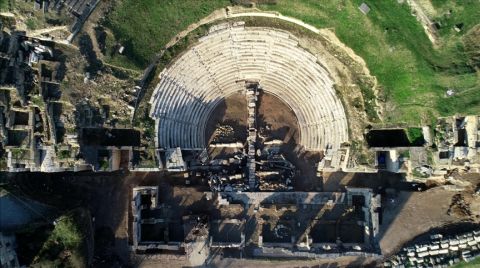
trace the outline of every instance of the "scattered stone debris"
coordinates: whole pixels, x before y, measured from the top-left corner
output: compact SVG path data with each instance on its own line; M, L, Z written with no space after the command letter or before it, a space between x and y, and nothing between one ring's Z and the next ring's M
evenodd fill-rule
M452 197L452 201L449 208L447 212L448 215L454 215L459 217L463 217L468 216L468 217L472 216L472 213L470 209L470 205L465 201L464 197L460 194L456 194Z
M235 132L234 131L233 127L229 125L222 125L218 124L214 132L213 136L212 143L222 143L231 142L234 137Z

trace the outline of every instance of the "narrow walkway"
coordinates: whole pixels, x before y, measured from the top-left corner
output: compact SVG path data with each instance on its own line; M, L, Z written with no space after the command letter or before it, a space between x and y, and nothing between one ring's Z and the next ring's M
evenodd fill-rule
M29 32L29 36L33 37L48 33L55 31L61 31L59 30L67 31L69 31L68 30L67 26L63 25L65 26L57 26L51 27L35 30L31 32Z
M257 184L256 179L256 166L255 157L256 151L257 131L256 127L257 105L257 84L247 85L246 91L246 95L248 108L248 136L247 140L248 144L247 155L247 174L249 186L250 190L254 190Z

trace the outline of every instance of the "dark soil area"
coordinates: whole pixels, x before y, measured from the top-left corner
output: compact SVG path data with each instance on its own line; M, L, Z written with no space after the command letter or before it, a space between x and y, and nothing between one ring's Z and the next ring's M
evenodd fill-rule
M260 136L266 139L264 141L270 141L275 139L282 140L284 144L281 149L288 161L292 162L296 166L298 170L294 180L294 184L295 190L302 191L321 190L321 181L316 176L316 164L320 161L322 154L318 152L309 152L304 150L298 143L300 135L297 119L293 111L288 105L278 98L270 94L260 91L258 102L258 111L257 126ZM247 109L246 98L243 93L237 93L228 97L219 104L215 109L208 123L206 137L208 143L212 142L215 129L217 125L230 125L234 130L234 135L229 142L240 142L245 143L247 134Z
M282 140L284 144L281 149L287 160L291 162L297 167L298 171L294 178L294 189L298 191L304 191L321 190L321 181L316 178L316 164L320 161L322 154L318 152L312 152L306 151L298 144L300 137L298 122L296 116L291 108L284 102L280 99L268 93L261 92L259 99L258 114L259 112L258 125L261 135L265 137L265 141L276 139Z
M185 179L181 176L174 176L161 173L125 173L121 172L103 173L81 172L75 173L71 172L59 173L28 173L6 174L6 181L11 191L21 195L25 195L40 202L54 206L65 211L79 207L86 207L94 218L95 248L93 259L93 267L119 267L119 263L126 264L135 261L130 258L127 223L129 218L131 194L132 188L136 186L153 185L161 185L161 202L166 201L178 215L201 212L205 207L203 201L197 202L204 191L208 190L208 186L198 186L198 182L192 181L192 187L185 188ZM29 260L32 256L28 255L29 247L25 251L20 251L23 259Z
M214 132L218 125L228 125L232 127L235 134L232 136L230 141L223 141L226 142L234 142L239 141L244 142L247 137L247 131L246 127L247 121L247 106L245 94L241 93L236 93L231 95L220 102L216 107L212 113L208 121L205 135L207 144L210 144L214 138Z

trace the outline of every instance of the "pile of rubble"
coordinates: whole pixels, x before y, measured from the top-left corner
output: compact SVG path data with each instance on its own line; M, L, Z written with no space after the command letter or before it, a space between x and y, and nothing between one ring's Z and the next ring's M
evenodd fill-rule
M285 158L281 153L273 153L271 152L267 155L265 160L260 160L258 167L257 175L259 178L259 189L262 191L288 191L293 190L293 185L292 185L296 170L294 165L287 160Z
M25 32L4 30L0 22L0 84L3 88L0 92L0 117L7 119L0 121L0 148L5 148L7 163L2 166L10 171L50 171L67 169L71 167L71 163L67 161L58 164L54 161L56 158L52 144L61 143L68 140L65 136L67 125L63 116L64 104L58 101L61 93L59 84L63 78L63 71L59 62L59 56L61 52L56 49L53 42L28 37ZM69 153L74 150L72 148L68 148ZM39 94L34 93L38 88Z
M452 197L452 201L448 210L447 213L449 215L455 214L461 216L472 216L472 211L471 213L470 205L465 201L464 197L460 194L457 194Z
M210 187L213 192L229 192L233 191L238 192L248 191L249 189L248 185L245 182L245 174L243 171L242 163L246 157L244 153L239 152L228 158L221 158L213 159L208 162L209 166L210 166L208 174L208 182Z
M446 238L439 234L431 236L428 243L417 244L404 248L397 254L384 263L384 267L448 267L461 261L470 261L480 256L480 229L475 231L466 233L452 237Z
M440 118L435 128L436 135L435 138L435 144L437 145L438 149L434 156L437 168L440 169L450 169L453 167L465 167L467 171L474 172L480 170L480 116L470 115L471 116L459 117L452 117Z
M212 142L215 143L230 142L234 136L234 130L232 126L228 125L222 125L218 124L214 132Z
M244 174L235 174L231 175L223 174L213 174L209 176L209 180L208 182L213 192L241 192L248 191L249 189L248 185L244 183Z

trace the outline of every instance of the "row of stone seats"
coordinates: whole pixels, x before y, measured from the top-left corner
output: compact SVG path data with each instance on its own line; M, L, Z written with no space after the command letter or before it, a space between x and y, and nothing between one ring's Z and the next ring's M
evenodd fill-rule
M160 81L151 99L151 116L159 121L157 137L159 146L166 148L176 147L191 148L206 148L204 135L207 122L217 103L227 96L245 89L244 80L257 80L263 90L278 97L287 103L297 116L300 130L300 144L308 150L324 150L327 146L337 148L348 139L347 121L343 107L333 88L333 82L324 67L317 63L317 58L309 52L298 46L298 41L288 33L267 28L247 28L240 27L226 27L211 33L204 37L191 49L187 51L160 75Z

